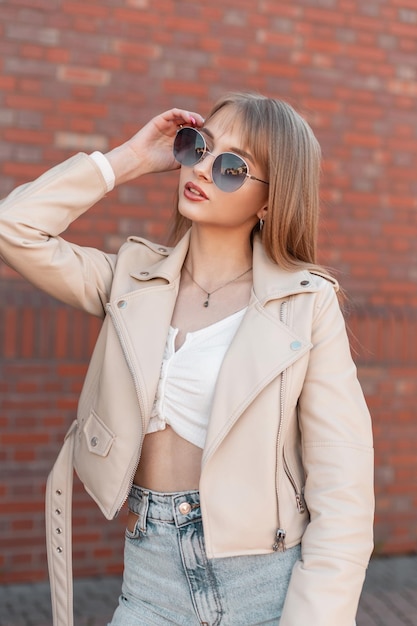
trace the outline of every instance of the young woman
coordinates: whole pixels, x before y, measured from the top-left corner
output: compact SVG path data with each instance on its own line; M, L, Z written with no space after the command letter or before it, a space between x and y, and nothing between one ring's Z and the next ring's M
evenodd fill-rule
M232 94L219 100L205 121L199 114L175 108L155 117L130 140L106 154L79 154L12 193L0 206L0 251L3 259L39 288L104 320L79 403L79 410L47 485L47 531L55 626L72 625L70 559L71 480L73 463L86 488L108 518L113 518L128 499L123 590L110 626L193 625L249 626L273 624L283 626L352 626L372 545L373 500L372 479L373 458L370 419L350 354L345 326L336 295L337 283L316 265L320 148L309 126L288 104L256 95ZM116 255L69 244L59 234L115 186L147 173L180 168L174 246L169 248L132 236Z

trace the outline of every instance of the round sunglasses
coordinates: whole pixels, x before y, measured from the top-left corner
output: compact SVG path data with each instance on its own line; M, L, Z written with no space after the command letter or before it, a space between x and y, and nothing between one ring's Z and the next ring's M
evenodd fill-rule
M244 184L247 179L251 179L256 180L265 184L270 184L267 182L249 174L249 167L245 160L240 156L231 152L224 152L216 156L209 151L204 137L197 129L190 127L183 127L178 130L174 141L173 150L175 158L181 165L192 166L196 164L208 155L215 157L212 164L212 179L215 185L221 190L225 192L232 192L237 190Z

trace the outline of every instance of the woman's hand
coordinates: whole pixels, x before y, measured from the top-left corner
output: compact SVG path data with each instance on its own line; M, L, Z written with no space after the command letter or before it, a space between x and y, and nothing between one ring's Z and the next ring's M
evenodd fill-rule
M173 108L153 118L128 141L106 154L109 161L113 168L116 178L116 185L133 179L147 173L167 171L180 167L173 155L172 149L175 136L178 129L181 125L187 125L201 127L205 120L197 113L181 109Z

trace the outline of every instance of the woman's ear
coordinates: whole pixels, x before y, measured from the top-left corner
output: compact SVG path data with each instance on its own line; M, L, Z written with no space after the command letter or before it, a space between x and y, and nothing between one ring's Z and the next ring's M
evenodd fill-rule
M257 215L258 219L261 220L261 219L264 220L267 214L267 206L265 206L258 210Z

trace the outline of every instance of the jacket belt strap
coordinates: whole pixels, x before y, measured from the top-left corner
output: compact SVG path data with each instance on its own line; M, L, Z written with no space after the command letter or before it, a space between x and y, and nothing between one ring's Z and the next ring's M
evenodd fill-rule
M53 626L73 626L73 588L72 565L72 525L71 520L72 508L73 464L74 441L78 421L74 421L66 435L65 440L57 459L48 477L46 489L46 537L48 565L51 591Z

